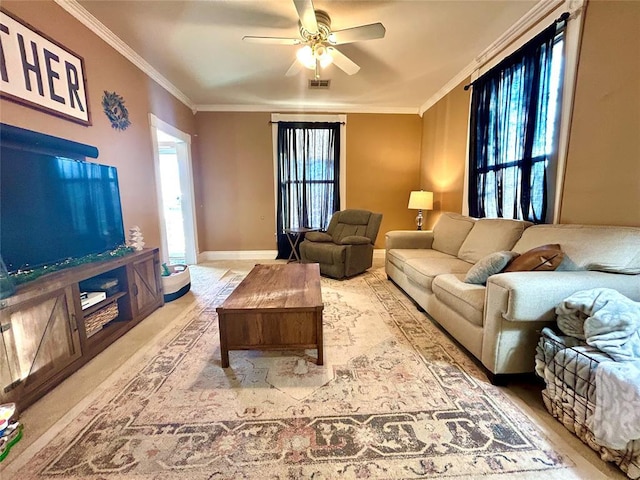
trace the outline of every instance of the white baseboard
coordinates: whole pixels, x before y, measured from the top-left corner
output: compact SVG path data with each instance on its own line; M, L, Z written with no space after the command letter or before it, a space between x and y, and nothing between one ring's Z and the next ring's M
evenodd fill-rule
M216 260L232 260L275 259L277 255L277 250L258 250L256 251L210 251L200 252L198 255L198 263L202 262Z
M244 260L275 259L277 255L277 250L257 250L255 251L206 251L198 254L198 263L216 260ZM385 258L385 249L375 249L373 253L373 258Z

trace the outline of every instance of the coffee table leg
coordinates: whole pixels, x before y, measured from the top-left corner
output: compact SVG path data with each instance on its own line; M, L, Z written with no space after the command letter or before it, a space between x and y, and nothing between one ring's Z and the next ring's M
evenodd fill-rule
M220 342L221 360L221 364L222 368L229 368L229 352L227 343L226 332L226 319L224 314L219 312L218 316L219 326Z
M226 349L221 348L221 364L222 368L227 368L230 366L229 359L228 350Z
M317 345L317 365L323 365L323 333L322 316L322 312L317 313L316 326L317 331L316 334L318 344Z

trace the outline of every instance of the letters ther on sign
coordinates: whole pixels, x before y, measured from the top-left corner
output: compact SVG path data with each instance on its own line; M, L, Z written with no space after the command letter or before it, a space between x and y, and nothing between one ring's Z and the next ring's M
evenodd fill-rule
M0 14L0 92L2 96L69 119L85 125L90 125L90 119L86 93L83 60L65 48L31 29L3 10Z

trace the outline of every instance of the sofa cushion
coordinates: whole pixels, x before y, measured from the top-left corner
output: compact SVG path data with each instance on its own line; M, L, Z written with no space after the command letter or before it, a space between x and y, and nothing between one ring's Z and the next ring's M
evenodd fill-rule
M472 284L485 285L488 277L502 271L512 259L518 256L517 253L510 251L493 252L486 256L473 265L466 275L464 281Z
M441 252L456 256L468 234L474 225L476 219L451 212L443 212L439 218L433 229L434 235L434 239L432 248Z
M521 253L543 244L558 243L565 255L557 271L600 269L605 265L606 271L616 273L640 273L640 227L574 225L566 224L546 225L537 225L527 228L512 250Z
M385 253L387 260L403 272L404 266L407 260L411 259L432 258L453 258L449 255L432 249L392 249Z
M457 258L452 256L444 258L439 258L435 257L419 259L419 258L408 259L405 264L404 268L404 272L407 276L408 280L428 290L432 290L432 286L433 279L439 275L449 273L458 273L465 274L470 269L472 265Z
M483 326L483 316L486 287L480 285L464 283L464 274L444 274L436 277L432 284L432 289L435 295L440 301L472 323L479 326Z
M483 218L477 220L461 246L458 253L458 257L468 262L475 263L481 259L494 252L511 250L515 244L521 237L525 229L533 224L525 221L506 219L491 219Z
M587 265L587 270L600 271L610 273L633 274L640 274L640 249L638 253L625 265L613 263L594 262Z
M549 244L540 246L523 253L516 258L505 268L504 272L539 271L552 271L556 270L562 261L564 254L558 244Z

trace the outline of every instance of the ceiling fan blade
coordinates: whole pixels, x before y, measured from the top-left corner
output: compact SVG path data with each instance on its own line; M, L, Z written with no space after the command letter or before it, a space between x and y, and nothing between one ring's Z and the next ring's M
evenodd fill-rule
M360 70L359 66L345 55L335 48L333 47L328 47L329 52L333 59L333 63L339 68L349 75L352 75L356 73Z
M298 60L295 60L291 66L284 75L288 77L297 75L301 70L302 70L303 66Z
M332 44L337 45L355 42L358 41L382 38L385 36L386 30L382 23L376 23L349 28L337 31L333 31L329 39Z
M297 45L301 43L300 39L292 38L269 37L251 36L244 36L243 41L254 43L268 44L289 45Z
M309 33L314 34L318 32L318 26L315 11L312 0L293 0L299 17L302 25Z

